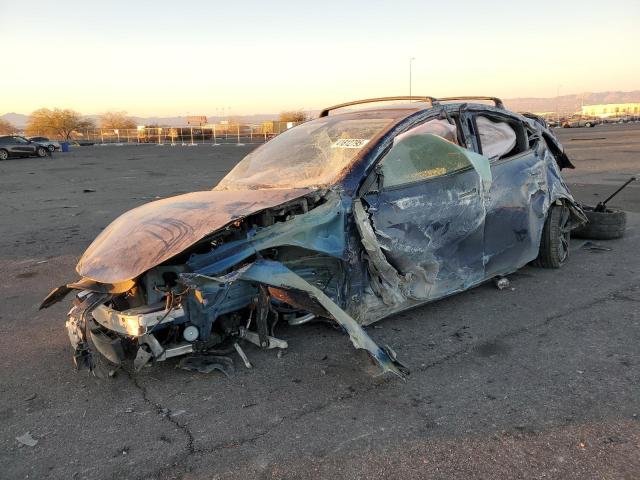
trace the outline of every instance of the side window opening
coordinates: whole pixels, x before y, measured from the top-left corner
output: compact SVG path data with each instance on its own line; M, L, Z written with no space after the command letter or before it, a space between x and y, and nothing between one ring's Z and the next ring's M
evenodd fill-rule
M448 174L460 170L473 166L465 154L465 149L441 136L431 133L415 132L411 130L396 137L392 146L380 163L380 172L383 176L383 187L394 187Z
M489 189L492 179L489 160L485 157L466 147L464 143L465 137L460 131L460 116L450 116L446 118L432 119L396 136L392 143L375 168L376 175L369 176L370 181L364 183L364 190L396 187L426 180L474 168L479 175L483 188ZM375 180L377 186L373 187Z
M511 157L526 151L530 148L529 140L523 126L516 121L510 122L503 119L492 118L478 114L475 119L479 136L482 154L487 157L492 161Z

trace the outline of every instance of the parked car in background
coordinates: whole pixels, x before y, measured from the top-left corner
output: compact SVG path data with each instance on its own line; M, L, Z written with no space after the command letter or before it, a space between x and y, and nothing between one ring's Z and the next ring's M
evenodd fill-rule
M31 156L44 157L51 154L50 150L42 144L34 142L20 136L0 136L0 160L5 160L11 157L29 157Z
M595 117L577 116L572 116L562 122L562 128L573 128L584 127L588 128L595 127L598 123L602 123L600 119Z
M61 150L61 144L57 141L51 140L46 137L39 136L29 137L30 141L38 143L46 147L51 152L57 150Z

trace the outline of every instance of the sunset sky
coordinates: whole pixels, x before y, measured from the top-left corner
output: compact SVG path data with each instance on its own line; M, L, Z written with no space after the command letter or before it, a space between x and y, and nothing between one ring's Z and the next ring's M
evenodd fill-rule
M196 1L20 1L0 0L0 46L5 60L0 77L0 112L28 113L39 107L72 108L89 115L111 110L125 110L134 115L218 114L223 107L233 114L265 113L297 108L309 110L355 98L409 94L409 58L413 56L413 93L427 95L482 94L506 97L555 97L559 84L561 95L589 91L640 89L640 0L578 1L396 1Z

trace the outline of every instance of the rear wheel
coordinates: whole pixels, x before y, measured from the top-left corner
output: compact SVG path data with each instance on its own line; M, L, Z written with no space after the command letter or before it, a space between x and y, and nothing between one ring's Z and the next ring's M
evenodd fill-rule
M8 159L9 155L7 150L1 149L0 150L0 160L4 160Z
M549 209L543 229L538 258L534 261L534 265L544 268L560 268L569 257L569 246L571 230L570 225L570 214L569 210L566 206L553 204Z
M36 151L37 156L40 157L45 157L47 154L47 149L44 147L38 147Z
M55 146L52 144L48 145L47 147L50 152L54 152L55 150Z

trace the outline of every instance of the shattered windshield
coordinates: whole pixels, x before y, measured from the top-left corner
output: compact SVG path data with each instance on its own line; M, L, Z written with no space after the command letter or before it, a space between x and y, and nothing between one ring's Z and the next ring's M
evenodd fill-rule
M325 186L334 183L345 168L350 165L357 155L373 137L385 129L393 120L392 118L365 118L355 115L328 116L304 123L279 135L248 155L216 186L213 190L232 190L282 188L299 188Z

